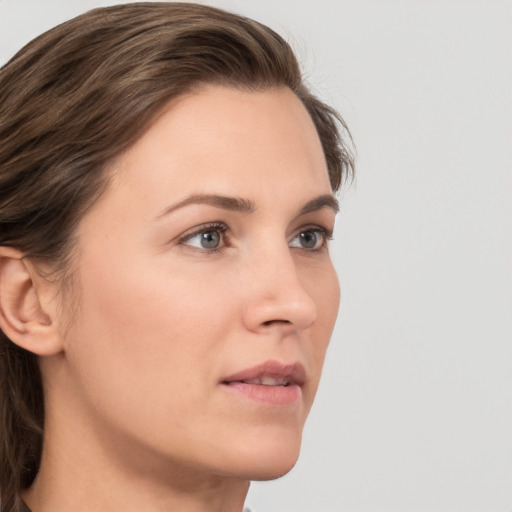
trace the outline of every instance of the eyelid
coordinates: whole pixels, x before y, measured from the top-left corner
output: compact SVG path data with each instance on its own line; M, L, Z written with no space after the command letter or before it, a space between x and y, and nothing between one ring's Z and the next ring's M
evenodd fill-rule
M179 241L182 242L188 240L201 233L209 230L214 231L218 231L223 233L229 230L228 226L224 222L209 222L204 224L194 227L191 231L187 232L179 237Z
M315 249L311 249L296 247L310 253L318 252L327 247L327 242L333 239L333 229L327 228L327 227L315 224L309 225L300 227L291 238L290 242L296 238L302 233L312 231L320 233L323 238L323 243L319 248Z
M229 246L229 239L226 240L229 228L224 222L218 221L213 221L197 226L190 231L177 238L177 243L187 247L197 252L205 254L218 253L222 251L225 247ZM323 239L322 245L315 249L309 249L302 247L290 247L301 249L307 252L317 252L327 247L327 242L333 239L333 229L317 224L310 224L299 227L290 239L288 245L302 233L312 231L320 234ZM209 249L192 246L186 242L203 233L210 231L218 231L221 235L221 246Z
M333 235L333 229L327 227L319 224L307 224L309 225L301 226L296 232L296 234L298 234L305 231L318 231L323 232L326 236L326 238L332 239Z
M190 231L178 237L177 241L178 245L183 245L197 252L206 254L220 252L223 248L227 246L226 241L226 234L229 230L229 228L225 223L217 221L210 222L197 226ZM208 231L218 231L221 235L221 245L218 247L210 249L196 247L185 243L196 236Z

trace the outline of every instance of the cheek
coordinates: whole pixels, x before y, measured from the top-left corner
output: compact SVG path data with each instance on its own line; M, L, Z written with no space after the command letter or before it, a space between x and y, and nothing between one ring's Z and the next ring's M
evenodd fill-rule
M306 288L313 299L317 307L317 318L313 330L313 342L312 346L315 353L315 359L320 368L323 364L325 355L338 314L340 301L340 287L337 274L332 264L325 266L322 272L313 272L308 275Z
M84 293L87 311L107 327L107 331L130 333L141 335L156 332L165 339L179 338L187 333L201 328L201 324L219 317L220 304L218 300L218 291L214 275L209 275L204 278L191 272L185 272L181 269L166 268L165 265L149 265L145 262L132 266L132 270L126 271L121 268L105 269L99 268L94 272Z
M194 381L194 372L202 371L206 379L211 369L200 364L213 358L226 332L234 322L233 314L234 306L225 300L219 301L218 284L213 276L203 276L155 265L137 265L133 263L130 273L121 266L107 267L87 264L87 280L83 282L81 312L70 351L70 357L86 391L118 403L125 401L128 408L137 404L148 409L169 406L182 397L203 392ZM169 388L175 391L170 398L168 392ZM188 390L180 394L179 389Z
M317 323L333 328L338 312L340 300L340 287L337 274L330 260L323 264L321 268L306 269L305 274L305 287L317 305Z
M328 316L333 327L337 316L340 303L340 286L338 277L334 268L331 263L327 270L326 277L322 286L324 291L325 311L326 316Z

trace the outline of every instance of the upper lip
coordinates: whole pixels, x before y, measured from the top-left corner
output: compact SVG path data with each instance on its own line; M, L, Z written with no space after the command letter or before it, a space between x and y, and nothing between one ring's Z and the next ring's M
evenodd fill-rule
M237 382L246 381L252 379L259 379L263 377L272 377L278 379L285 379L288 384L295 384L301 386L305 383L306 377L306 373L303 365L297 362L288 364L284 364L276 361L268 361L264 363L238 372L222 379L222 383Z

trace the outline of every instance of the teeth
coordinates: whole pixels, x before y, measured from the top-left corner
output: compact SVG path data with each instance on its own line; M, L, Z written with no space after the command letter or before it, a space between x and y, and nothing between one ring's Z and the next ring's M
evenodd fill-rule
M260 378L247 379L242 382L249 384L253 384L269 386L287 386L289 383L289 379L285 377L279 377L277 378L269 376L264 376Z

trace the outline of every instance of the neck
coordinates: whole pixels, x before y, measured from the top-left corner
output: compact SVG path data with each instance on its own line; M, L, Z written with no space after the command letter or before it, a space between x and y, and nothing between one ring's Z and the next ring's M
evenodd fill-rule
M249 486L249 480L213 474L204 469L187 465L187 461L169 461L140 450L135 446L127 446L103 435L86 417L67 412L60 414L49 406L45 422L45 436L40 470L34 484L21 495L32 512L65 512L71 510L75 512L109 512L116 509L125 512L167 512L171 510L185 510L189 512L241 512Z
M125 512L161 512L173 510L185 510L189 512L241 512L250 483L245 480L208 475L185 467L169 469L165 474L156 475L152 471L140 472L132 468L128 469L119 468L117 461L108 461L91 454L76 457L76 453L58 451L46 445L44 451L40 471L32 486L22 496L32 512L64 512L70 510L78 512L123 510Z

